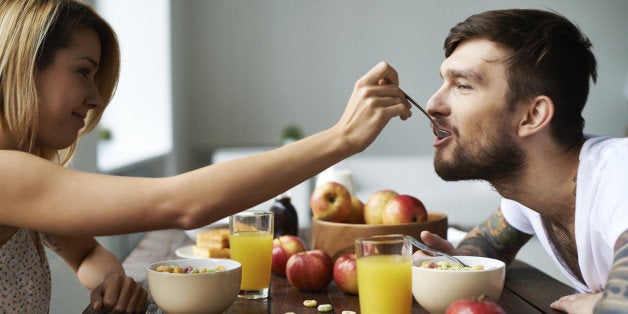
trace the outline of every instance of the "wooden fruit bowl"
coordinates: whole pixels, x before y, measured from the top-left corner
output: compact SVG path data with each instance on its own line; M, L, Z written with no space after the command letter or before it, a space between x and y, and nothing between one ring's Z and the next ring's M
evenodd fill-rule
M446 214L441 213L429 212L427 221L423 222L389 225L378 225L358 224L340 223L324 221L312 218L311 235L311 249L321 249L328 253L334 260L342 255L355 252L355 244L354 240L357 238L377 235L394 234L404 234L412 236L420 240L420 235L421 231L426 230L436 234L445 239L447 235L448 222Z

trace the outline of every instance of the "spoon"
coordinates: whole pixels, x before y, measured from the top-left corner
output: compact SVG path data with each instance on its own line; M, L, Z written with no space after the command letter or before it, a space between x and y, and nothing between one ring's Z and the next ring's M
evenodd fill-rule
M433 118L415 101L408 95L404 92L404 94L408 101L418 108L426 117L430 120L433 133L440 139L442 139L446 137L452 135L449 132L441 129L437 126Z
M445 257L455 262L460 264L464 267L470 267L457 258L447 254L443 252L432 248L426 245L419 241L415 238L411 236L408 236L410 239L413 245L414 245L423 251Z

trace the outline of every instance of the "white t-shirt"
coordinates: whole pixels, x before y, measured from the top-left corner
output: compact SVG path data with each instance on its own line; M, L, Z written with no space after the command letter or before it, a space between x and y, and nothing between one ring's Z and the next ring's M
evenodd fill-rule
M604 289L612 265L614 254L614 246L620 234L628 229L628 138L593 137L585 142L580 152L576 191L575 232L579 266L585 283L580 282L573 274L557 254L553 246L548 240L540 215L536 212L514 201L504 198L501 202L501 208L506 219L513 227L523 232L536 235L554 262L580 293L598 292Z

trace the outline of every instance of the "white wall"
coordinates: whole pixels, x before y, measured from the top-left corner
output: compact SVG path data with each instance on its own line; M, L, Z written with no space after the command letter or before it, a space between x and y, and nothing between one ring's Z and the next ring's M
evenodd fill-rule
M622 137L627 124L628 108L623 92L628 76L628 36L627 1L620 0L599 2L586 0L534 1L497 1L387 0L375 1L353 0L340 1L282 0L249 1L239 0L189 1L173 1L174 110L180 129L175 131L175 141L197 153L214 147L246 145L278 144L280 131L287 123L296 122L309 134L333 125L340 116L356 80L379 61L386 60L398 69L402 87L418 101L425 102L441 83L437 70L443 59L442 43L450 28L471 14L490 9L513 7L544 8L554 9L577 23L592 40L599 63L599 82L592 90L589 103L584 112L587 130ZM417 112L409 122L392 121L365 154L432 154L432 137L424 117Z
M98 143L98 167L103 171L110 171L132 163L165 155L172 150L172 94L170 16L170 0L96 0L96 9L117 33L121 52L121 72L115 95L102 116L99 127L109 129L112 133L111 139ZM140 140L143 145L136 145Z

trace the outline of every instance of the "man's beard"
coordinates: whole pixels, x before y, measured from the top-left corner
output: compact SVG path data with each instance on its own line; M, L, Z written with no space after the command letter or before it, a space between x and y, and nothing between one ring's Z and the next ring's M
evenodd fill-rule
M500 125L496 129L490 130L493 139L488 139L488 145L482 148L479 142L468 143L460 145L453 150L453 159L447 162L437 157L434 160L434 166L437 174L445 181L472 180L485 180L495 186L518 181L522 173L525 161L525 156L523 151L516 143L511 135L500 135Z

